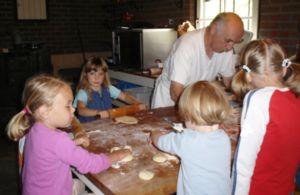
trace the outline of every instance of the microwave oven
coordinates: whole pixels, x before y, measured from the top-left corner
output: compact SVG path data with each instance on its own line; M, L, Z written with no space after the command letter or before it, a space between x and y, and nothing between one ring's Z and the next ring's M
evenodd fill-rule
M174 29L168 28L155 28L153 29L124 29L116 30L112 32L113 56L113 63L120 66L122 68L126 69L143 70L147 69L156 65L156 60L160 60L162 62L166 59L168 54L171 49L174 42L177 38L177 33Z

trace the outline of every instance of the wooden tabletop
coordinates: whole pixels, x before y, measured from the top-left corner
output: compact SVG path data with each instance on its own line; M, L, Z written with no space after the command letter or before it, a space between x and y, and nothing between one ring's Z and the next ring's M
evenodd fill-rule
M117 124L111 119L103 119L89 123L83 124L83 126L89 135L91 143L87 150L96 153L109 153L111 148L116 147L123 147L127 145L132 147L133 160L129 162L121 164L119 169L111 168L98 174L85 174L86 177L105 194L120 194L124 195L129 194L137 194L141 195L146 194L170 194L176 192L176 186L179 167L179 162L175 161L169 161L162 163L153 162L152 157L156 154L161 152L152 145L148 143L148 139L151 131L160 129L167 130L171 130L171 125L166 121L182 122L174 108L169 107L139 112L133 115L139 120L138 124L131 125L125 124ZM238 129L237 120L233 117L223 125L228 131L232 141L232 144L235 148ZM151 180L147 181L141 180L138 176L140 170L147 170L153 172L155 175Z

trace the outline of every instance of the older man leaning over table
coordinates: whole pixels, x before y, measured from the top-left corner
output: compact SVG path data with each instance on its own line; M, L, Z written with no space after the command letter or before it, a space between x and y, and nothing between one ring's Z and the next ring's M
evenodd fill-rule
M225 86L229 86L231 78L234 73L234 67L236 60L232 50L235 43L239 43L244 33L244 29L242 20L237 14L229 12L224 12L215 17L208 27L183 34L180 38L177 39L172 48L169 55L164 63L163 71L159 78L157 79L152 101L152 108L165 107L175 105L178 100L181 93L186 86L200 80L214 80L218 74L222 75Z

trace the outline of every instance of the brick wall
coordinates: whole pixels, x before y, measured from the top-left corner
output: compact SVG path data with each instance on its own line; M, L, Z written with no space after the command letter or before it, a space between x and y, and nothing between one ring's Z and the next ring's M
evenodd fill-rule
M169 26L175 26L185 18L191 18L187 15L191 13L183 10L189 5L185 3L181 5L175 2L181 2L177 0L172 1L168 0L146 0L136 1L137 3L133 4L128 1L120 1L126 3L117 4L113 1L101 0L88 0L84 1L78 0L47 0L47 21L27 21L17 20L16 5L16 0L0 0L0 48L12 48L14 43L13 32L17 32L23 43L36 42L43 42L47 44L52 53L72 53L81 52L81 45L78 32L79 28L83 47L86 52L95 52L111 50L111 32L114 25L125 25L120 19L121 13L127 10L135 14L135 21L145 21L153 24L157 27L163 27L168 25L168 19L174 19L174 24Z
M300 0L260 0L260 14L259 33L259 37L262 38L268 37L274 39L280 43L285 49L290 56L296 52L296 45L300 43Z
M11 36L13 30L17 31L23 42L42 42L47 43L52 53L64 53L81 52L81 46L78 31L80 28L83 48L87 51L102 51L110 49L110 33L108 29L103 28L104 18L107 18L107 14L102 10L102 2L98 0L88 0L84 1L76 0L47 0L47 20L43 21L33 20L17 20L16 13L16 0L0 0L0 33L1 37L0 40L0 47L6 47L11 48L14 42Z
M151 23L156 27L175 27L184 20L188 19L194 22L195 16L195 5L194 0L154 0L136 0L135 3L131 0L119 0L120 4L112 0L47 0L47 13L48 19L45 21L21 21L16 19L16 0L0 0L0 48L11 48L13 44L13 40L11 35L13 30L18 31L23 42L46 42L52 53L77 53L82 51L78 31L80 29L83 47L86 52L98 52L111 50L111 32L114 26L119 25L127 25L120 19L123 12L128 11L134 14L134 21L141 21ZM273 38L281 43L290 55L294 53L296 44L300 42L300 33L297 29L300 19L300 0L260 0L260 10L259 37L269 37ZM169 25L169 19L173 19L173 23Z

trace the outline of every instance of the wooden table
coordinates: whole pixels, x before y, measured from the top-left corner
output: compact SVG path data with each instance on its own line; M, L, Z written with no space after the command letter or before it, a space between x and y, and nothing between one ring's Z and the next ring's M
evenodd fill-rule
M111 148L116 147L123 147L126 145L130 145L134 151L132 152L134 159L130 162L122 164L119 169L110 168L106 171L96 174L91 174L81 175L74 170L74 171L95 193L114 194L120 194L124 195L129 194L137 194L141 195L146 194L171 194L176 192L176 186L179 167L179 163L175 161L168 161L164 163L157 163L152 160L153 155L160 152L153 145L149 144L148 139L151 131L161 129L170 130L171 126L166 120L177 122L181 122L179 116L174 108L169 107L139 112L134 115L139 121L139 123L134 125L121 124L117 124L111 119L103 119L89 123L83 125L90 137L91 144L88 150L95 153L109 153ZM224 125L230 136L232 141L232 145L235 148L238 131L237 120L232 117ZM151 171L155 173L154 178L148 181L145 181L138 178L138 172L144 169Z

